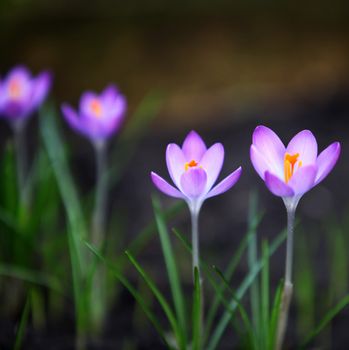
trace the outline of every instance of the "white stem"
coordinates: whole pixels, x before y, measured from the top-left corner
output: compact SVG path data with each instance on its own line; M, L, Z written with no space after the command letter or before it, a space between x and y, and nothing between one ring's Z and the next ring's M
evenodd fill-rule
M92 243L99 246L103 243L105 232L105 216L108 185L107 187L106 172L107 161L106 156L106 146L104 142L99 144L95 144L96 160L96 174L97 172L96 181L95 206L93 214L92 227Z
M26 177L27 159L26 155L25 134L25 125L23 121L18 121L13 124L14 138L16 157L17 180L18 184L18 189L20 197L20 203L25 206L27 205L26 186Z
M292 298L293 291L292 276L293 254L293 247L294 229L295 215L296 205L289 206L285 202L287 211L287 239L286 254L285 277L284 286L282 298L280 307L277 332L276 345L275 349L281 350L282 348L287 326L289 310L290 303Z
M191 210L192 233L192 258L193 276L194 278L194 272L196 266L200 277L199 257L199 241L198 222L199 212L196 210Z

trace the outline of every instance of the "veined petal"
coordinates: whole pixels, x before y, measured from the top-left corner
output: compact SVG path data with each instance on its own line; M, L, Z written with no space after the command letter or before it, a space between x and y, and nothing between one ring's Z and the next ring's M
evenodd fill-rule
M240 166L239 168L225 178L214 187L213 188L206 196L206 198L209 198L223 193L227 191L236 184L236 183L239 179L241 175L242 169Z
M294 196L294 192L292 188L289 186L277 176L273 174L268 171L266 171L265 176L265 182L268 188L274 195L282 197L290 197Z
M181 192L171 185L161 177L155 173L153 172L151 172L151 178L155 186L162 192L170 196L177 198L183 198L183 194Z
M264 158L267 166L270 171L282 177L283 171L284 158L285 150L285 146L275 132L269 128L264 126L257 126L254 131L252 139L253 139L253 145L257 148L259 152Z
M289 143L287 147L286 152L292 155L299 153L299 159L302 163L302 167L303 166L316 163L318 146L315 138L311 131L307 130L303 130L294 136Z
M207 176L205 170L198 168L191 168L183 173L180 179L181 189L184 194L190 199L195 199L199 197L204 193L207 180Z
M316 163L318 168L315 183L316 184L320 183L331 171L337 162L341 151L341 147L339 142L334 142L324 150L321 152L317 159Z
M273 165L275 164L268 164L264 156L258 149L255 145L252 144L250 148L250 155L251 161L256 171L263 180L265 179L265 172L268 170L276 173L278 168Z
M206 172L207 176L207 181L205 191L208 192L212 187L216 181L218 177L222 167L224 159L224 146L220 143L216 143L209 148L203 156L199 164Z
M194 161L200 162L201 159L207 149L205 144L201 137L194 131L191 131L187 136L184 141L183 143L182 150L187 161L196 160Z
M299 195L303 194L311 189L314 185L317 169L316 165L309 165L307 166L303 166L296 171L295 172L288 183L288 184L293 190L295 194L295 195Z
M168 170L172 180L177 187L180 188L180 182L181 176L185 170L185 166L186 160L184 155L180 147L173 143L167 146L166 153L166 161Z

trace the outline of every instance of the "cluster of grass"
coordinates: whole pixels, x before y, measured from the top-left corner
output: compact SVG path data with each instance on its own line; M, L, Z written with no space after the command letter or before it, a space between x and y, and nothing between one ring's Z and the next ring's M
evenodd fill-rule
M21 202L16 183L16 161L12 142L8 143L1 160L0 207L0 274L1 316L12 318L20 314L12 347L18 349L24 346L28 325L40 331L49 320L57 321L65 317L65 310L73 303L77 349L87 348L89 339L99 336L103 328L103 322L112 306L118 303L118 291L125 289L132 295L157 332L164 345L171 349L219 349L226 334L232 348L261 349L274 349L278 317L282 294L282 281L275 289L270 282L270 267L273 255L284 243L286 232L281 232L270 242L258 238L257 231L263 216L258 210L256 195L251 195L246 231L240 243L233 252L227 266L222 268L203 258L201 262L203 284L196 269L191 293L185 292L179 266L179 256L192 255L192 248L185 235L176 228L169 230L168 220L177 216L185 207L181 202L165 210L156 196L152 199L154 218L127 247L117 244L126 234L113 219L109 222L107 240L100 248L91 243L88 231L93 191L83 199L79 193L77 182L70 170L68 146L63 140L58 117L53 106L49 104L40 113L39 145L26 182L26 203ZM306 347L330 324L332 320L349 302L347 279L348 258L345 249L348 242L344 231L347 226L346 222L331 224L328 229L328 253L331 258L330 273L330 287L326 296L328 309L319 311L317 285L310 246L305 241L310 236L298 234L296 278L296 290L297 327L301 346ZM111 158L116 160L105 176L110 186L116 186L148 126L156 113L161 101L157 95L149 95L143 102L120 137ZM170 293L162 291L153 276L143 265L139 253L157 236L160 242ZM106 293L100 294L98 303L95 298L100 287L94 283L96 274L105 273ZM248 265L248 271L242 280L238 279L237 270L243 264ZM136 271L141 279L137 287L129 276ZM330 340L324 336L320 341L329 344ZM156 301L161 311L153 306ZM126 348L131 340L125 339Z

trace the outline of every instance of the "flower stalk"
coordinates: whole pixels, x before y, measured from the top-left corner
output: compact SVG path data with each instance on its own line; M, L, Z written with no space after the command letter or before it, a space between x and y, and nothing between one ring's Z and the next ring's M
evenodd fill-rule
M105 236L105 216L107 200L107 194L108 186L106 176L107 165L106 142L94 143L96 163L96 183L95 204L92 221L91 238L93 244L99 247L103 243Z
M287 233L286 254L285 275L283 293L281 302L280 307L278 323L277 331L276 346L276 350L281 350L282 348L287 326L289 310L293 292L292 274L293 260L293 251L294 233L294 229L295 215L296 205L288 205L285 201L287 212Z
M193 278L195 282L195 268L197 268L198 273L200 282L201 282L200 271L200 266L199 261L200 257L199 250L199 231L198 224L199 214L199 210L192 208L191 211L192 236L192 260Z
M18 121L13 124L15 150L17 178L18 187L18 191L20 199L20 205L27 208L28 202L28 198L26 188L26 180L27 162L27 158L25 140L25 125L23 121Z

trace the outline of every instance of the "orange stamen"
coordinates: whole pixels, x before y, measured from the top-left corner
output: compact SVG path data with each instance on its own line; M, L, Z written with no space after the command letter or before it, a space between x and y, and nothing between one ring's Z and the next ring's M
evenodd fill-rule
M298 168L302 166L302 162L298 160L299 156L299 153L294 154L292 155L288 153L286 153L284 159L284 170L285 182L288 183L294 173L296 163L298 162Z
M92 101L90 106L92 111L95 115L95 116L99 118L100 116L101 118L102 111L102 107L100 102L96 99Z
M15 99L20 97L21 95L22 89L21 84L18 79L14 79L10 81L8 89L9 89L9 94L11 98Z
M198 163L194 160L189 161L191 162L186 162L185 165L185 170L186 172L189 168L190 167L194 167L198 166Z

